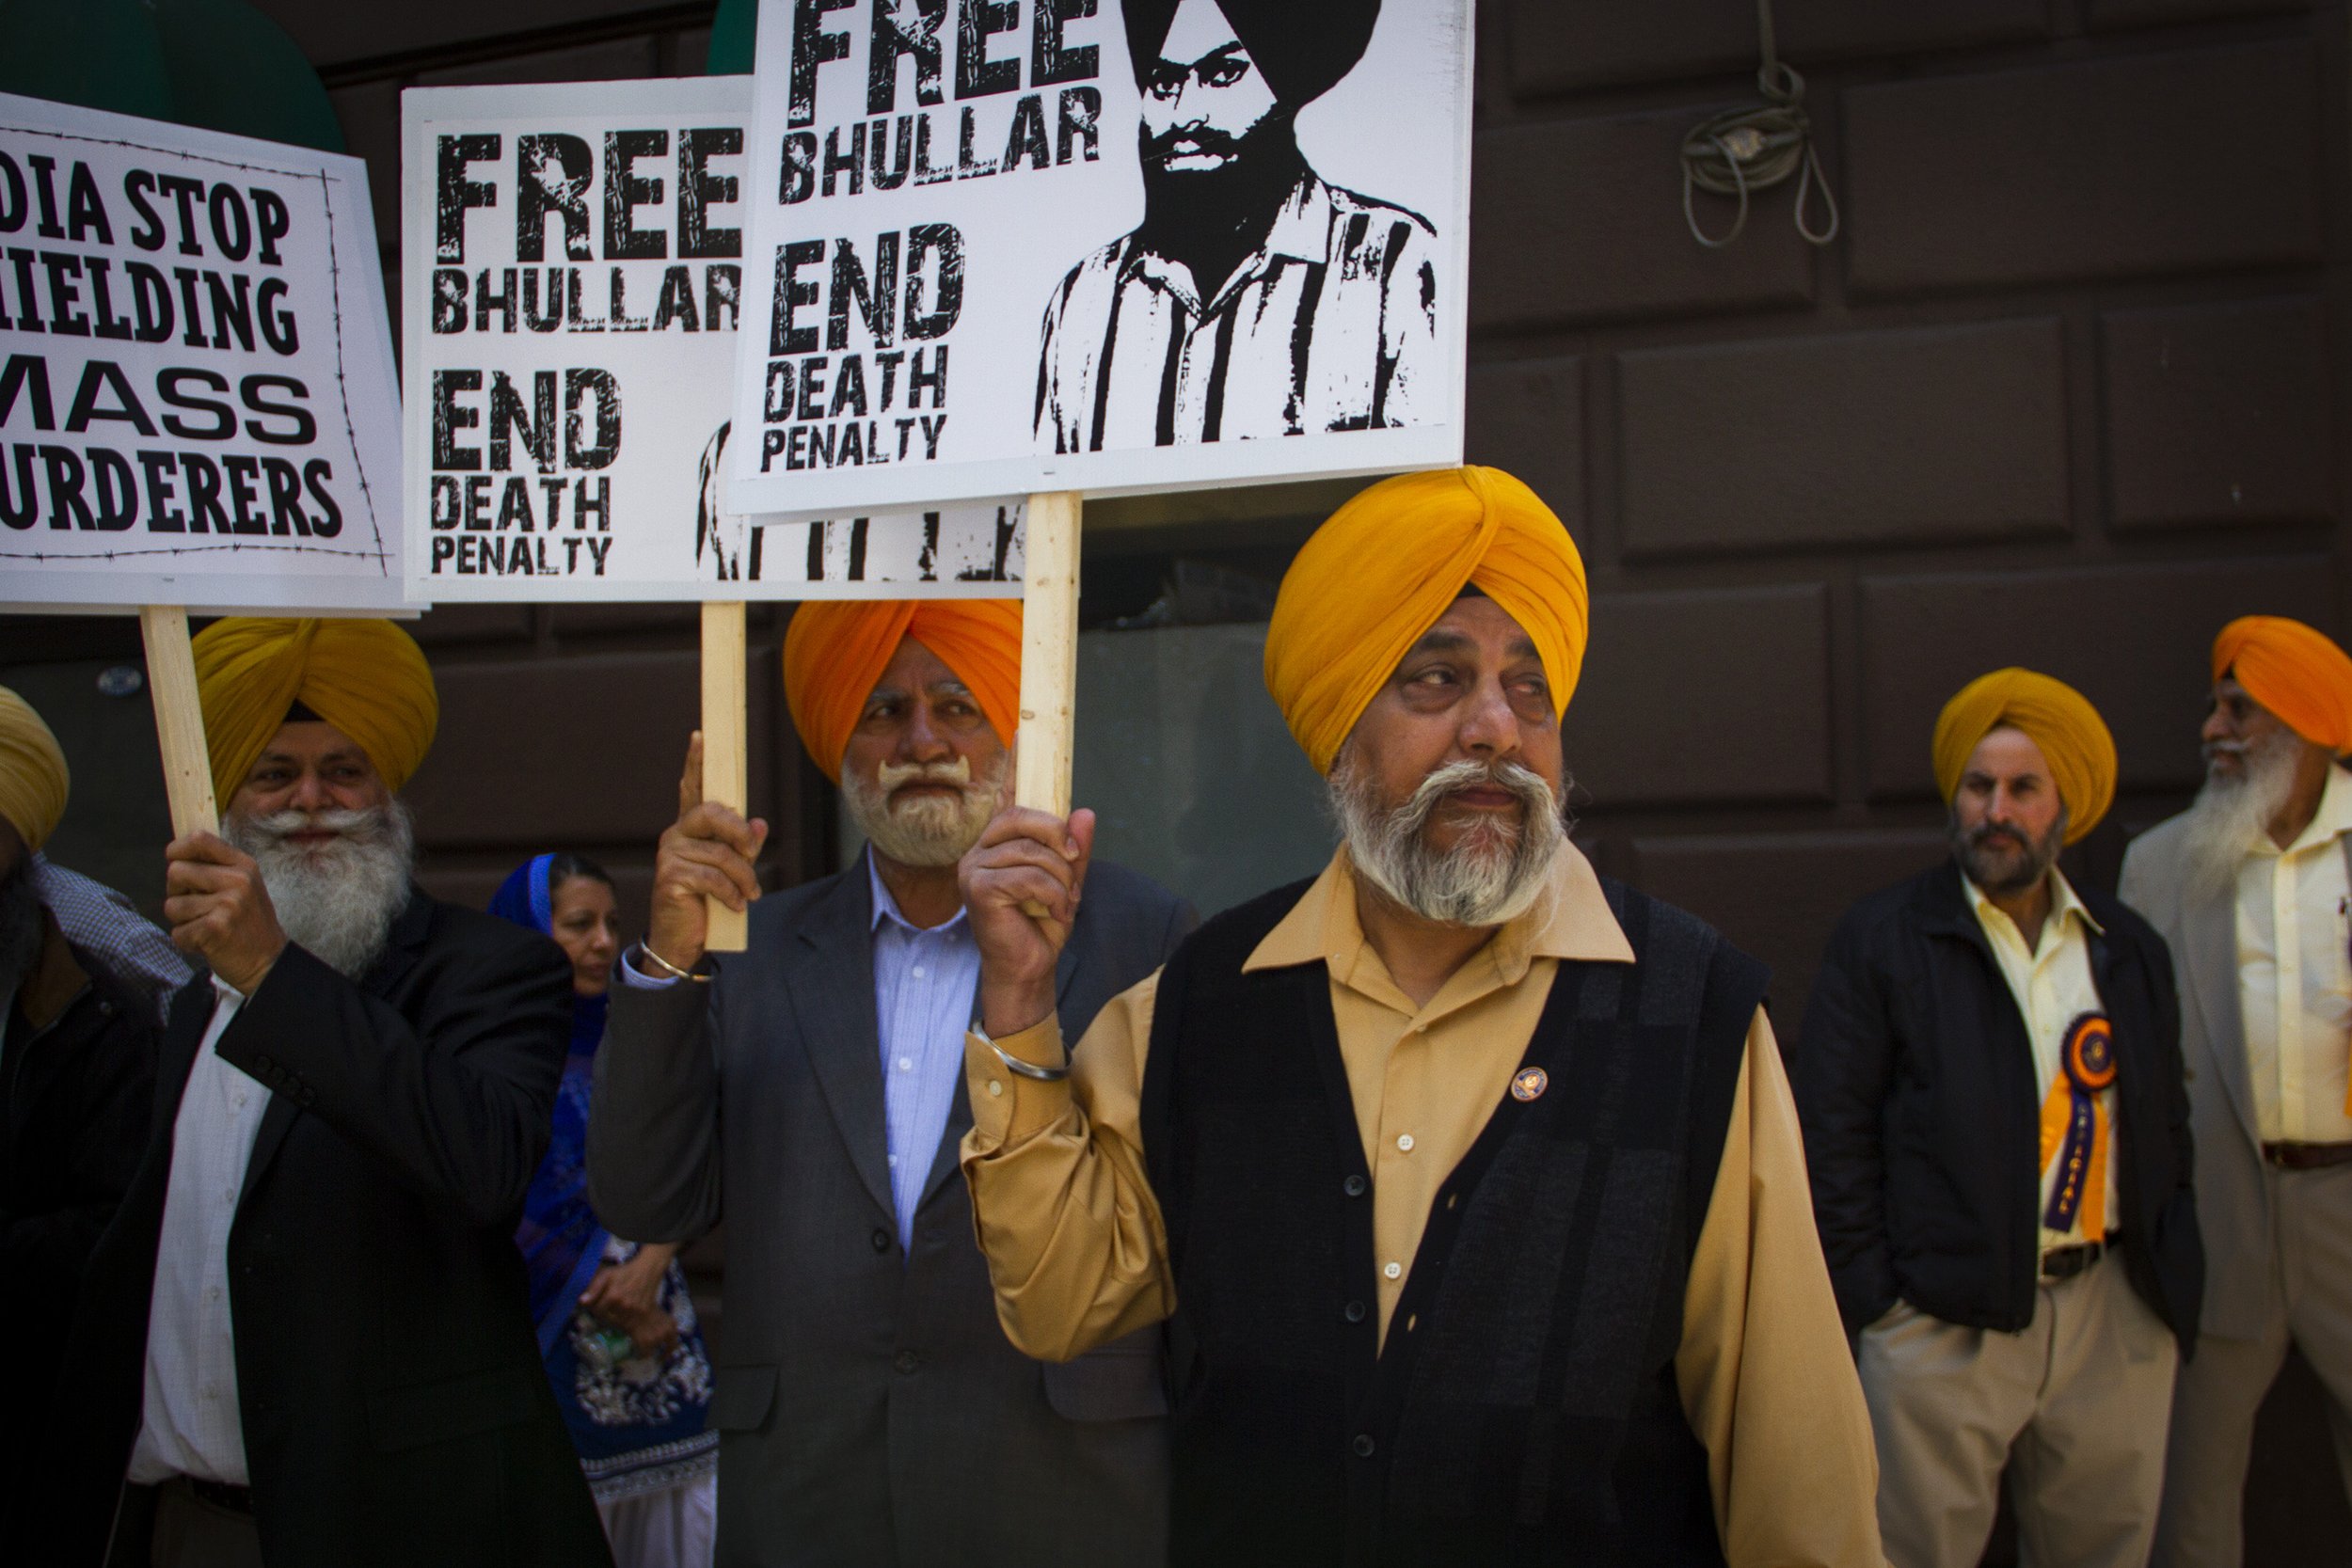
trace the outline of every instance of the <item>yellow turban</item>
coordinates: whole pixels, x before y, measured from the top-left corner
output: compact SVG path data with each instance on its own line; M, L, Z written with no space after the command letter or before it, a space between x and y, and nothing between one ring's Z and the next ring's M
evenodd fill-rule
M348 736L363 750L389 789L398 792L424 760L437 729L438 701L430 668L411 636L389 621L369 619L275 619L234 617L216 622L192 640L199 689L217 800L225 808L296 702Z
M2004 724L2021 730L2040 747L2069 816L2064 843L2074 844L2094 829L2112 803L2118 772L2118 756L2110 733L2095 708L2077 690L2051 677L2012 666L1969 682L1944 708L1935 728L1931 756L1938 788L1947 803L1953 799L1969 758L1988 732Z
M70 772L63 753L52 731L34 709L11 689L0 687L0 816L13 825L29 851L39 851L55 831L67 806L70 789Z
M1023 606L1018 599L930 599L927 600L814 601L802 604L791 618L783 652L783 675L787 705L803 743L821 769L837 784L845 748L872 690L903 640L911 637L931 651L968 686L1000 740L1010 746L1018 727Z
M1319 772L1327 772L1344 739L1407 652L1469 586L1475 586L1515 620L1534 641L1549 681L1556 718L1566 706L1580 673L1589 626L1587 585L1580 552L1559 519L1525 483L1498 468L1472 467L1398 476L1369 487L1339 509L1306 543L1284 578L1267 633L1264 680L1297 742Z
M2211 655L2214 680L2233 673L2246 692L2305 739L2340 755L2352 751L2352 661L2335 642L2306 624L2283 617L2247 616L2229 623L2217 637Z

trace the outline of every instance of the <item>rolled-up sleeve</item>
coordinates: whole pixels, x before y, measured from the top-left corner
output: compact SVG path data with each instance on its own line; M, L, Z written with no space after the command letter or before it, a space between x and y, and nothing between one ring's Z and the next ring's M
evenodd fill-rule
M1686 1415L1708 1449L1714 1508L1726 1559L1736 1568L1884 1568L1875 1510L1877 1465L1868 1415L1817 1235L1795 1104L1769 1022L1760 1008L1753 1021L1716 1180L1686 1289L1684 1330L1675 1367Z
M1118 997L1100 1013L1079 1043L1068 1078L1047 1082L1012 1071L998 1058L997 1050L1036 1066L1058 1069L1066 1060L1058 1022L1052 1018L993 1045L977 1034L966 1037L967 1085L975 1123L961 1146L961 1167L970 1189L977 1241L990 1267L1001 1323L1011 1342L1025 1354L1048 1361L1064 1361L1170 1315L1175 1303L1160 1212L1149 1186L1139 1132L1141 1086L1158 979L1156 973Z

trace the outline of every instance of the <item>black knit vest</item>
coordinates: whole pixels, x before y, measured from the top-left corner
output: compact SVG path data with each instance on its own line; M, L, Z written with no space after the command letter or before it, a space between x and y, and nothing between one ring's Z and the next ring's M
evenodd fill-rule
M1703 1447L1684 1418L1674 1370L1690 1258L1712 1189L1750 1023L1767 972L1692 916L1604 880L1637 963L1563 961L1522 1063L1549 1075L1545 1092L1523 1102L1498 1084L1495 1112L1437 1196L1383 1350L1377 1347L1373 1196L1322 963L1243 974L1243 961L1300 898L1300 883L1209 921L1162 974L1143 1092L1144 1151L1168 1233L1178 1307L1170 1329L1174 1476L1171 1561L1179 1568L1248 1565L1722 1564Z

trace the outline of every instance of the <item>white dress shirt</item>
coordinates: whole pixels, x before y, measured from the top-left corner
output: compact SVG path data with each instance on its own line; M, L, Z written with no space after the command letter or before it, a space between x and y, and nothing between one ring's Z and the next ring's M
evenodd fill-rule
M218 1056L216 1043L243 1003L243 996L215 976L216 1006L188 1077L175 1123L174 1144L152 1290L145 1370L144 1418L128 1473L133 1483L151 1484L180 1474L240 1486L249 1481L239 1411L227 1247L256 1134L271 1091Z
M2242 1024L2260 1138L2264 1141L2352 1142L2352 1119L2345 1111L2352 1033L2352 913L2343 835L2352 832L2352 773L2331 767L2319 808L2302 833L2281 852L2265 834L2240 866L2235 920Z
M2105 1011L2091 970L2089 936L2102 928L2056 866L2051 869L2052 903L2036 949L2028 950L2015 923L1963 875L1963 886L2025 1020L2035 1064L2038 1108L2063 1073L2062 1053L2067 1027L2085 1013ZM2104 1218L2108 1232L2120 1226L2120 1134L2116 1116L2116 1090L2110 1086L2096 1097L2106 1112L2108 1130ZM2105 1238L2085 1235L2086 1204L2077 1208L2072 1226L2063 1232L2042 1226L2039 1245L2044 1250ZM2042 1170L2037 1216L2045 1214L2065 1157L2062 1140Z

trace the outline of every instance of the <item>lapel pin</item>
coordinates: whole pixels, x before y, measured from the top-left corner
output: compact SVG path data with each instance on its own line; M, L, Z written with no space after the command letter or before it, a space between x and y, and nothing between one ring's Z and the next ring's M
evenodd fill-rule
M1543 1095L1549 1084L1548 1073L1541 1067L1529 1067L1517 1073L1511 1082L1510 1092L1514 1099L1522 1102L1532 1101Z

